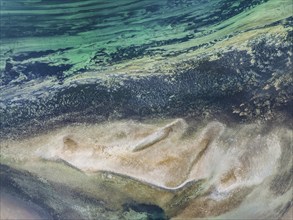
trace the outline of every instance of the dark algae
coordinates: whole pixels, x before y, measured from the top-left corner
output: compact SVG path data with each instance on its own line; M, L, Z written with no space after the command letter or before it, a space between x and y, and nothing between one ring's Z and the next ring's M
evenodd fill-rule
M1 206L9 207L11 198L15 198L14 209L31 210L47 219L119 219L152 220L206 218L231 219L280 219L292 211L292 165L293 53L292 49L293 25L292 0L106 0L0 0L0 187L7 200L1 198ZM3 207L0 218L6 219L9 210Z

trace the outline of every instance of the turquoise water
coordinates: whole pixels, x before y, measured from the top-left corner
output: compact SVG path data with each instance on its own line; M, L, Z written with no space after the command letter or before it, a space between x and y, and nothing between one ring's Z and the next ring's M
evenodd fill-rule
M64 1L60 2L52 1L9 1L1 0L1 39L2 43L1 70L5 70L5 66L10 65L6 58L10 58L16 62L31 62L38 60L37 64L33 65L31 69L40 67L45 69L41 75L55 75L51 72L58 72L59 78L91 70L103 71L115 64L138 58L149 57L153 60L185 53L198 47L229 36L238 31L234 26L239 22L240 30L242 20L254 13L261 17L262 10L271 9L271 5L266 6L264 1L257 0L249 1L174 1L151 1ZM291 11L276 3L281 10L273 9L278 13L272 15L272 22L289 15ZM253 26L259 26L267 21L255 20ZM20 69L8 80L15 80L20 73ZM187 48L179 45L184 42L190 43ZM168 45L173 45L178 48L168 48ZM228 30L218 34L223 28ZM29 73L23 73L30 79ZM200 43L193 41L199 38Z
M34 207L54 219L141 219L198 218L233 219L237 218L258 219L278 219L292 207L292 125L293 91L292 64L293 0L85 0L0 0L0 147L1 188L8 194L16 197L15 202L3 202L6 210L17 209L26 214Z

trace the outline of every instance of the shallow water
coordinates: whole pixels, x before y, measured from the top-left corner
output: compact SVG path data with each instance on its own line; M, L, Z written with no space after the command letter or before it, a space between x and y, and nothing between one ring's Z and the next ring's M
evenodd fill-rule
M41 177L42 183L51 185L56 190L58 185L64 185L71 188L70 194L82 190L84 196L104 201L107 208L116 207L119 216L119 206L123 206L125 210L144 210L147 214L152 208L142 208L146 204L152 204L163 209L167 216L175 218L185 218L216 216L220 219L234 219L238 216L244 216L249 219L279 218L286 210L290 204L292 192L291 181L292 157L290 157L292 146L292 129L277 125L268 132L264 125L250 124L236 125L229 127L219 122L198 125L188 132L190 126L183 119L178 119L173 122L169 120L158 123L140 123L133 121L123 121L91 125L78 125L70 126L28 139L2 142L2 161L15 169L26 170L32 174ZM143 148L135 151L137 144L150 143ZM64 200L70 202L72 198L66 192ZM168 129L166 135L161 136L161 132ZM135 202L142 205L126 205ZM111 197L111 191L116 193L115 197ZM32 186L41 183L33 182ZM88 205L87 199L82 202ZM88 217L92 218L89 212Z
M41 209L35 205L30 204L30 205L26 202L14 196L13 196L1 191L0 198L0 205L1 209L0 210L0 217L2 220L6 220L27 219L36 220L45 219L49 219L51 218L47 215L46 215L40 211Z
M275 219L288 218L292 209L292 125L293 91L292 62L293 4L291 0L164 0L160 1L148 0L95 1L1 0L0 65L0 143L1 193L1 217L17 218L21 215L31 218L41 218L42 210L54 219L186 219L190 218L219 219ZM12 207L19 212L10 212Z

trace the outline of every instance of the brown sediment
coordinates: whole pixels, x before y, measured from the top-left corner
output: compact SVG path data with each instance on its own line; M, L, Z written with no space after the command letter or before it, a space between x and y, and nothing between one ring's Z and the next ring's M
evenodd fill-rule
M183 121L172 127L167 137L142 150L133 152L132 147L140 140L171 125L170 120L160 124L143 124L124 121L92 126L85 126L67 127L43 136L25 140L2 143L5 148L1 149L1 162L8 165L21 170L26 170L52 182L52 184L63 184L99 200L107 201L112 209L120 209L125 202L132 201L140 203L157 205L164 209L169 217L180 217L184 218L217 216L240 207L241 203L255 186L259 186L265 179L269 179L269 183L264 185L273 196L277 196L270 187L279 183L272 177L278 178L279 157L291 159L283 156L282 152L288 152L287 140L290 136L289 131L286 133L287 128L273 129L265 134L259 133L261 125L250 124L237 126L230 128L220 122L210 122L205 126L199 127L190 135L184 136L187 127ZM282 193L287 193L290 188L281 183ZM281 143L278 137L279 132L283 134Z
M220 180L222 185L226 185L226 186L230 185L235 182L236 182L237 178L235 174L235 170L233 169L230 170L222 176Z
M134 152L142 150L155 144L163 140L168 137L171 131L173 130L175 126L180 126L180 124L184 124L185 123L182 119L178 119L176 120L162 128L154 132L143 139L133 147L132 151Z
M77 150L78 146L78 142L77 144L73 139L68 136L64 136L66 137L63 137L63 141L64 145L63 148L65 152L70 152L72 153Z
M201 197L191 201L182 212L181 212L175 217L172 219L185 219L194 218L195 215L197 217L195 218L215 217L220 215L239 206L244 199L252 190L252 188L242 188L230 193L228 198L224 198L220 200L215 200L211 198L208 196Z
M169 128L165 128L161 129L146 137L142 140L136 145L134 146L132 151L135 152L139 151L151 146L168 137L169 133L171 132L172 128L168 127Z

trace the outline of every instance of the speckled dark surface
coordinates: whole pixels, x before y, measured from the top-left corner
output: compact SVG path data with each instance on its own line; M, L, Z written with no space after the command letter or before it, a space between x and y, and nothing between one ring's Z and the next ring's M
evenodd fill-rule
M191 123L204 123L215 120L228 124L256 123L266 127L268 134L274 125L282 125L292 130L293 106L293 47L293 6L291 0L239 0L235 1L225 0L131 0L111 1L87 0L83 1L21 0L1 0L0 65L0 140L19 140L48 133L56 128L84 123L91 124L121 120L133 120L139 122L148 120L182 118ZM53 219L85 219L89 218L104 219L114 218L125 219L141 214L140 219L166 219L180 212L177 209L168 217L162 208L153 204L140 204L128 197L121 205L120 210L111 207L112 199L108 204L84 192L82 187L78 190L56 182L44 181L34 174L5 165L6 161L0 164L1 172L1 187L7 192L37 204ZM290 190L292 167L288 172L287 165L281 164L282 172L272 180L270 191L281 196ZM66 164L51 164L47 169L54 168L60 173L89 181L94 181L90 177ZM98 185L107 192L114 191L122 198L125 193L114 187L124 181L139 186L140 182L117 176L111 186ZM172 202L181 204L180 209L187 206L178 194ZM291 145L285 137L281 145L287 147ZM284 154L282 161L293 161ZM284 206L280 206L278 213L285 213ZM76 202L74 208L70 207L72 200ZM0 154L2 162L7 159ZM188 195L187 189L181 196ZM142 185L149 190L148 186Z
M2 87L4 92L1 102L2 131L2 136L8 132L15 129L21 132L23 124L37 127L45 121L61 116L63 121L78 122L89 120L97 121L112 119L156 117L206 117L211 118L221 114L226 114L237 120L274 119L279 116L278 110L292 118L292 98L293 94L291 69L293 64L288 65L293 57L287 53L292 49L289 35L286 39L266 38L258 39L250 43L253 50L252 55L245 51L230 50L217 54L218 60L211 60L209 55L186 61L173 68L174 73L170 75L160 73L133 77L126 74L109 74L106 78L97 76L93 78L76 80L68 83L58 80L58 74L62 74L57 68L64 69L63 65L46 69L41 66L33 68L29 71L30 66L24 66L24 73L32 74L30 80L36 80L35 84L42 81L38 71L42 70L43 75L57 77L52 86L43 86L33 90L29 94L20 92L30 86L30 82L16 85L9 83ZM13 77L12 72L6 71L3 78L9 81L9 77ZM16 93L5 95L5 87L16 91ZM6 63L6 69L19 67L10 67ZM278 82L278 88L273 86ZM267 44L268 39L273 43ZM187 62L188 68L183 67ZM250 62L254 58L254 63Z

